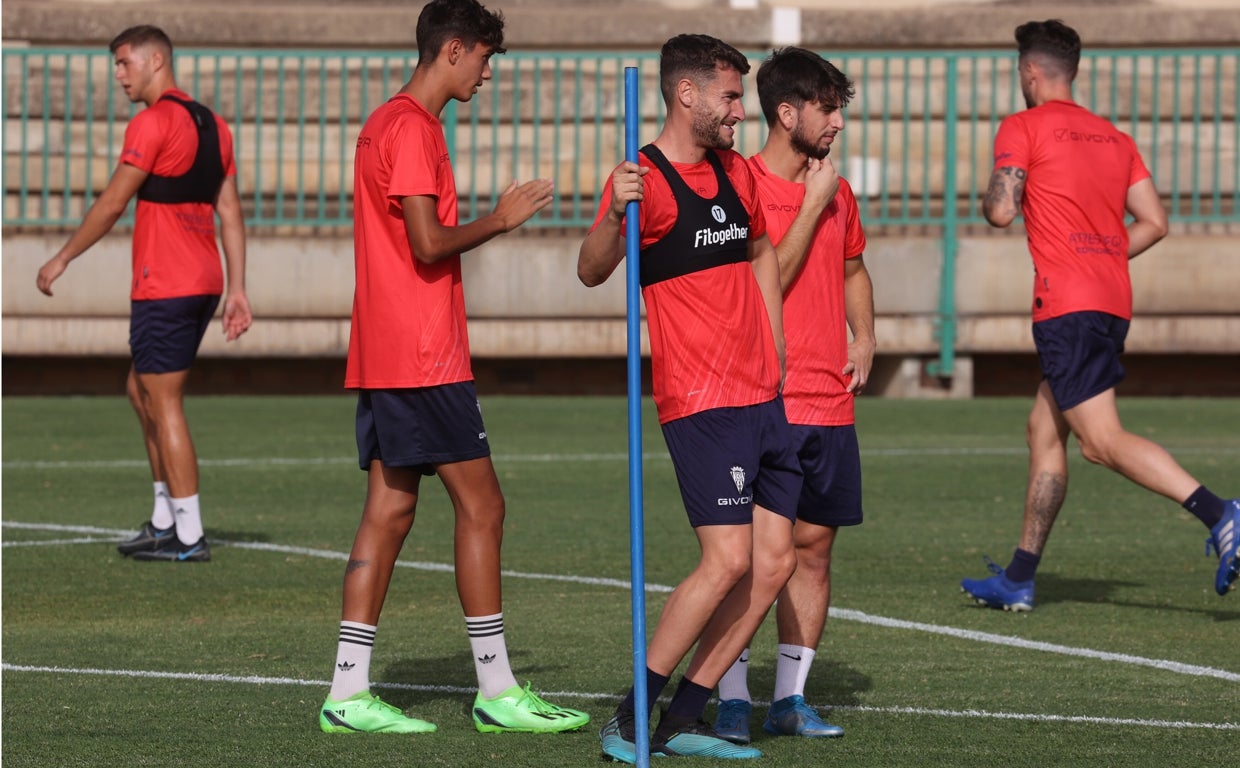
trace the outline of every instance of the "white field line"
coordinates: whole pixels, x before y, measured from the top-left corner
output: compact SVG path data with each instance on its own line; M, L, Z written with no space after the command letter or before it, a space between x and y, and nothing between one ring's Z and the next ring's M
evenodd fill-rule
M1240 731L1240 724L1122 718L1110 718L1091 716L957 710L911 707L843 706L830 706L831 711L846 711L864 713L1048 722L1081 723L1100 725L1233 731ZM229 684L309 686L321 689L330 688L330 681L281 677L239 676L219 674L167 672L144 670L110 669L23 665L2 663L0 669L5 672L45 673L67 675L126 677L134 679L156 679ZM373 688L467 695L475 694L476 688L373 682ZM539 693L551 699L570 698L598 701L619 699L616 694L572 691L545 691ZM769 706L769 702L755 701L757 706Z
M1084 658L1149 667L1180 674L1220 679L1231 682L1240 682L1240 673L1203 666L1024 639L1017 637L871 615L861 611L832 607L830 614L833 619L859 622L887 628L924 632L977 642ZM211 543L243 549L299 555L341 561L347 560L347 554L335 551L258 542L241 542L217 540ZM503 577L547 581L555 581L629 589L631 582L627 580L582 576L524 572L503 570ZM3 528L114 535L118 539L134 532L125 530L80 526L2 521ZM452 564L398 560L396 566L430 572L453 573ZM673 591L671 586L647 583L646 592L667 593ZM3 546L29 546L34 543L4 541Z

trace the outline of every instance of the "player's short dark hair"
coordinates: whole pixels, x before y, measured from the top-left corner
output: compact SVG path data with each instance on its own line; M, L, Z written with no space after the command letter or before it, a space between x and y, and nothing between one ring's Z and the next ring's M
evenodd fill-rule
M1058 66L1064 76L1071 80L1077 75L1081 51L1081 42L1078 33L1057 18L1045 21L1031 21L1016 27L1015 38L1018 44L1019 55L1023 58L1028 55L1038 55L1046 58Z
M714 37L700 34L682 34L671 38L663 45L660 55L660 88L665 102L671 104L674 100L676 83L687 77L696 83L713 81L719 67L736 69L741 75L747 74L750 68L747 58L734 47Z
M419 63L433 61L445 43L453 39L459 39L470 49L480 43L488 47L494 54L502 54L506 52L503 42L504 19L501 12L488 10L476 0L431 0L421 10L416 27L416 35Z
M774 50L759 67L756 75L759 99L763 114L769 126L777 121L779 104L786 103L798 109L808 103L830 104L844 108L855 94L854 83L831 63L817 54L800 47L791 46Z
M137 47L154 44L166 50L167 55L171 56L173 49L173 44L167 34L161 28L151 25L139 25L128 28L116 36L109 44L109 51L114 54L121 47L125 45Z

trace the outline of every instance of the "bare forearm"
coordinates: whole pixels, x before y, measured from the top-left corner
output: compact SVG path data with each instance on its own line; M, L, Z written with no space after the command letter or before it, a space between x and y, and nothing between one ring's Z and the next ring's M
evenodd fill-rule
M846 278L844 291L846 318L855 342L867 343L872 349L875 345L875 332L874 309L872 282L867 270L863 268Z
M73 260L99 241L110 231L125 211L125 205L116 206L100 198L88 211L79 227L57 253L56 257L67 263Z
M983 214L990 224L997 227L1008 227L1019 213L1022 205L1026 174L1025 169L1017 167L1003 167L995 169L992 173L983 202Z
M775 248L778 260L780 285L782 290L786 290L802 269L822 210L803 207Z
M244 231L241 227L234 231L226 229L222 232L221 239L224 251L227 277L227 288L229 292L239 291L244 292L246 287L245 277L246 273L246 245Z
M1134 222L1128 229L1129 238L1128 259L1134 258L1161 240L1165 234L1165 230L1147 222Z
M607 280L624 257L624 241L621 236L620 220L609 212L602 219L594 230L587 234L580 247L577 271L579 278L584 285L591 287L598 285Z
M412 244L415 256L421 262L429 264L475 249L507 231L502 220L492 213L465 224L453 227L437 227L434 236L419 244Z

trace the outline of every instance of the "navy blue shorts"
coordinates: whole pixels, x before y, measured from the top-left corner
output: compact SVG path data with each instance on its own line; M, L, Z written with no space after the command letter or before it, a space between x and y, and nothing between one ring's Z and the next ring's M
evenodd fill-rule
M192 365L202 339L220 301L220 295L197 295L167 299L145 300L132 300L129 342L135 373L167 373L188 370Z
M467 381L431 387L400 389L364 389L359 391L356 421L356 433L360 469L368 470L373 459L388 467L413 467L425 475L434 475L436 465L483 458L491 454L474 383Z
M1034 323L1032 327L1033 336L1042 371L1060 410L1065 411L1118 385L1127 375L1120 361L1130 321L1102 312L1086 311L1073 313Z
M863 519L861 469L859 446L854 425L830 426L813 426L792 424L797 455L804 477L796 518L816 525L833 527L859 525Z
M691 526L752 524L754 503L794 521L801 487L801 474L781 396L766 403L743 407L710 409L664 424L662 428L676 473L683 500Z

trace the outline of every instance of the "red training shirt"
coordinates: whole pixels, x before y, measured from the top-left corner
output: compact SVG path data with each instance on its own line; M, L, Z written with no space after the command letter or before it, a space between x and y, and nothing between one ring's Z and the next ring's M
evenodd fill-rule
M777 396L780 370L769 319L751 264L747 261L695 272L659 282L643 289L651 348L653 395L661 424L712 408L745 406L766 402ZM644 198L639 207L642 249L666 237L676 222L678 208L667 180L642 152L638 155L639 165L651 168L644 178ZM717 152L726 174L750 217L748 239L757 239L766 233L766 222L758 203L757 186L744 158L732 150ZM715 173L708 160L692 164L672 163L688 186L707 199L719 192ZM595 227L611 205L611 184L604 188Z
M845 389L849 381L842 372L847 362L848 334L844 301L844 261L863 255L866 245L857 202L849 183L842 177L835 197L820 216L801 270L784 292L783 317L786 352L786 374L782 393L789 423L817 426L838 426L854 424L854 395ZM788 181L771 172L758 154L748 160L757 182L772 242L780 242L801 209L805 189L802 183Z
M223 293L224 283L220 254L216 242L214 205L204 203L162 204L137 199L133 239L131 300L146 300ZM120 161L159 176L178 176L190 171L198 150L198 131L190 113L183 105L164 99L137 113L127 126ZM232 136L225 121L216 114L222 164L226 177L236 175ZM188 94L178 89L169 89L166 93L185 100L192 100Z
M441 121L410 96L400 94L375 110L363 126L356 146L354 198L355 288L345 387L371 389L426 387L472 380L459 253L427 265L415 259L407 234L400 199L420 195L434 196L438 220L445 226L458 225L457 193Z
M1125 223L1127 189L1150 176L1132 139L1106 120L1069 101L1051 101L1003 119L995 139L994 168L1017 167L1027 171L1022 207L1035 273L1033 316L1034 322L1080 311L1101 311L1129 320L1132 314L1132 293L1128 267L1128 235Z

